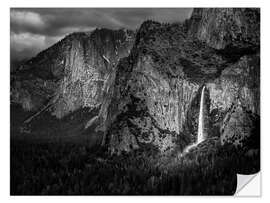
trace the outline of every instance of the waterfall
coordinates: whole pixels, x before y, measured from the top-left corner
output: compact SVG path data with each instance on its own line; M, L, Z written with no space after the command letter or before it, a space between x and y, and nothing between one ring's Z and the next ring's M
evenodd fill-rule
M204 132L203 134L204 128L203 114L204 100L204 92L205 86L204 86L201 93L200 106L199 114L198 127L197 140L197 144L198 144L204 140Z
M194 148L195 147L201 142L204 140L204 122L203 118L204 119L203 115L204 109L203 110L204 106L204 94L205 86L203 86L201 94L200 103L199 115L198 126L197 137L197 141L194 143L188 146L184 149L184 153L188 153L190 149ZM181 152L181 156L183 155Z

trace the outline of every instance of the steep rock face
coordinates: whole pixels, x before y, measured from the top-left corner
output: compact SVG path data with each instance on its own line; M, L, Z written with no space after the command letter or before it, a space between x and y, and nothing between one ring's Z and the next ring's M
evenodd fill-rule
M183 23L166 24L150 21L144 22L136 34L135 40L133 33L124 31L97 30L92 33L81 33L71 35L25 64L24 69L14 76L12 88L12 100L20 103L28 110L34 109L38 110L48 102L52 107L52 113L60 118L70 112L83 107L99 108L99 113L88 121L84 128L88 128L95 123L95 131L102 131L104 135L102 145L106 144L112 153L119 153L149 146L156 148L165 153L181 145L181 149L191 143L196 141L201 94L203 86L205 86L203 115L206 133L208 138L221 136L222 143L241 143L247 137L251 137L257 131L253 129L254 125L258 126L257 119L255 123L252 118L259 118L260 91L259 86L260 74L259 29L257 10L241 9L195 9L191 19ZM233 128L236 122L238 126L236 131L242 135L234 140L235 134ZM245 131L242 125L243 120L249 122L249 130ZM237 111L232 111L237 104Z
M164 75L158 72L158 70L154 68L153 62L150 56L144 56L139 58L138 62L134 68L133 68L131 80L129 82L130 87L130 92L136 97L141 98L146 100L146 104L149 110L149 112L155 119L159 124L162 129L165 129L179 133L182 129L185 118L186 110L188 106L194 97L198 89L198 85L187 80L182 78L171 78Z
M260 127L258 123L260 112L260 73L259 69L260 65L260 60L258 55L252 55L250 56L244 56L236 63L223 70L220 78L216 79L214 83L208 83L207 85L209 89L211 102L210 108L212 113L213 123L217 124L220 128L221 139L222 143L232 143L237 146L243 146L250 137L256 140L259 135L258 132Z
M225 121L233 105L240 102L240 106L255 115L259 115L259 42L259 11L251 9L195 9L191 18L187 23L170 25L149 21L143 23L137 34L135 44L130 56L118 67L116 76L115 87L113 95L114 100L109 107L108 117L111 123L107 135L107 142L112 151L118 150L128 151L140 147L142 143L151 143L162 151L174 148L177 139L181 138L186 143L195 142L197 134L199 103L202 88L205 84L204 118L206 131L208 137L217 136L226 137L224 133L226 128ZM133 140L130 146L128 140ZM245 133L242 137L248 137ZM155 143L155 139L160 141Z
M38 110L49 101L52 103L52 114L59 118L63 117L68 113L82 107L98 107L101 103L106 92L106 84L110 82L111 77L117 64L119 59L128 55L133 43L134 33L130 31L122 30L115 31L104 29L98 29L90 33L75 33L68 36L50 48L42 52L34 58L30 60L24 65L23 69L14 74L14 82L12 85L12 101L20 103L28 110Z
M259 106L260 102L260 72L258 67L260 67L260 60L259 55L251 55L242 57L238 62L226 68L222 71L221 76L212 82L207 83L206 85L209 90L211 103L210 107L210 111L217 109L221 111L225 111L229 109L234 103L239 102L248 110L256 114L260 115L260 110Z
M253 114L245 108L243 107L239 104L234 104L230 109L226 115L220 129L221 131L221 144L232 144L238 147L247 147L247 146L251 148L256 147L258 147L259 143L259 135L260 135L258 130L259 126L258 127L259 123L258 124L259 118L254 114Z
M232 47L240 49L244 49L248 48L251 49L260 45L260 13L259 9L249 8L215 8L203 9L195 8L191 16L189 34L194 36L200 40L206 42L210 46L216 49L223 49L227 47Z
M215 134L221 134L222 143L231 143L243 146L244 140L257 134L259 127L258 122L251 122L252 119L246 113L250 114L254 117L258 118L260 114L260 23L260 13L259 9L221 8L215 9L195 9L189 22L189 36L199 40L216 49L216 52L229 62L220 70L220 74L214 79L206 80L206 86L209 91L210 103L210 107L209 111L210 115L211 131ZM231 111L235 105L238 105L236 113ZM243 120L247 121L246 125L243 124ZM230 126L239 126L234 128Z
M142 25L137 34L135 44L128 58L124 59L117 68L113 97L113 100L108 109L108 113L107 120L109 120L107 135L107 142L112 152L117 151L128 151L139 146L143 143L151 144L157 147L163 152L174 148L177 139L182 139L186 145L190 140L185 138L184 133L186 126L186 122L189 109L193 108L198 110L199 107L198 103L191 105L195 98L199 98L200 93L199 88L208 80L215 77L226 62L221 56L217 55L213 49L205 46L198 41L190 41L186 36L186 31L184 25L178 24L169 25L148 21ZM197 123L198 117L198 111L196 111L196 118L194 117ZM194 126L192 132L195 138ZM131 139L133 144L128 144Z
M137 58L137 62L129 73L126 68L122 73L119 69L116 83L113 102L109 109L112 116L111 119L115 122L112 124L113 128L108 132L113 135L109 141L112 152L117 151L129 151L141 144L152 144L157 147L163 152L171 148L175 145L175 140L177 136L182 130L184 122L186 118L186 112L190 103L194 97L199 86L196 84L180 78L171 79L160 73L158 71L155 67L150 55ZM125 139L132 140L134 141L131 143ZM121 77L126 81L119 81ZM128 74L130 76L124 76Z

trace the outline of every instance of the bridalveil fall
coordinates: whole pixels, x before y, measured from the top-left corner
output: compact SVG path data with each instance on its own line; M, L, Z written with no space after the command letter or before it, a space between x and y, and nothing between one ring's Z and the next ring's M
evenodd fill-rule
M203 114L204 108L203 110L204 106L204 94L205 86L204 86L201 93L200 106L199 114L198 127L197 139L197 143L195 144L198 144L204 140L204 121Z

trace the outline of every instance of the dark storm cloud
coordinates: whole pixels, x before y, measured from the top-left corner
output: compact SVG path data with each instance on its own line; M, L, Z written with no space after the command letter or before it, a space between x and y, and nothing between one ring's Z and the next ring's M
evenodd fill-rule
M77 31L90 31L98 27L103 27L113 29L125 28L132 29L138 28L143 21L150 19L165 22L180 22L189 17L192 9L188 8L127 8L28 8L15 8L10 10L11 21L11 58L20 58L29 57L46 48L54 43L69 33Z

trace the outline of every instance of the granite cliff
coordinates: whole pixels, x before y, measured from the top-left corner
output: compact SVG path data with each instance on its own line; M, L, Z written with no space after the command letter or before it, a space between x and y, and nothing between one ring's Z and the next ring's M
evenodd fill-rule
M113 96L114 100L109 107L108 125L107 142L112 152L127 151L141 147L146 144L151 144L164 152L175 148L177 144L186 145L195 141L196 137L198 122L199 100L202 86L206 86L204 115L206 132L208 137L221 137L222 144L231 143L237 146L242 146L244 141L254 133L254 128L259 128L258 123L260 111L259 105L260 101L259 80L260 76L259 35L259 11L255 9L195 9L190 19L182 24L166 24L150 21L143 23L136 36L136 40L130 55L119 64L116 75L114 92ZM236 105L240 106L241 114L235 115L235 111L230 110ZM246 126L242 123L248 120L252 120ZM251 139L258 139L258 134ZM238 126L232 129L231 125Z
M111 153L119 154L124 151L128 152L136 149L150 146L164 153L170 152L178 147L182 150L186 146L196 140L197 133L199 106L202 87L205 86L204 108L205 130L207 138L216 137L220 138L222 144L229 143L239 146L249 143L249 138L258 139L260 112L260 11L256 9L216 9L194 9L191 18L182 23L169 24L150 21L145 21L136 33L124 30L112 31L105 29L98 29L90 33L75 33L70 35L24 64L21 69L12 75L12 102L21 104L24 109L36 112L49 107L52 115L61 118L78 109L86 107L100 110L85 126L86 130L95 123L95 131L100 131L103 135L102 145L107 146Z
M61 118L69 113L83 107L98 108L102 102L107 89L106 85L108 84L112 74L120 58L127 56L132 46L134 37L134 32L127 30L118 30L114 31L106 29L97 29L89 33L74 33L69 35L48 49L40 53L35 57L25 63L21 66L20 70L12 74L11 95L12 102L19 103L27 110L37 111L47 106L51 106L51 111L57 118Z

